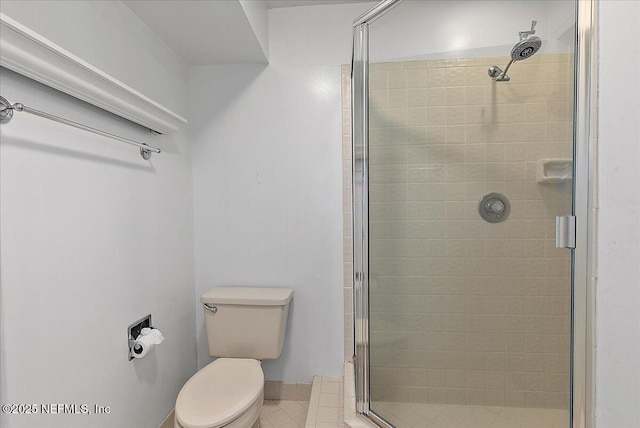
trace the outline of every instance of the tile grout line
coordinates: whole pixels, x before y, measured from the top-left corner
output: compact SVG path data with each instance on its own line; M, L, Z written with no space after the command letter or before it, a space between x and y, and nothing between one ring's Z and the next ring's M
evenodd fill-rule
M309 410L305 427L308 428L341 428L344 426L343 391L343 377L316 376L314 378L309 406Z

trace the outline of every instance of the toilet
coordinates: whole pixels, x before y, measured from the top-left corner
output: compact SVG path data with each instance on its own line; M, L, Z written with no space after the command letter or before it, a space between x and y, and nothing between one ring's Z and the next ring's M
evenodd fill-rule
M175 408L175 428L250 428L256 425L262 408L264 395L264 377L260 360L278 358L283 350L289 305L294 291L284 288L216 287L201 296L210 355L218 358L192 376L184 385L178 395Z

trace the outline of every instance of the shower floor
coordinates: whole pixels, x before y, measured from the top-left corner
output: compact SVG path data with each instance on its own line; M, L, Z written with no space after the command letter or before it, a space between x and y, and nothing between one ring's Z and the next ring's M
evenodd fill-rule
M429 404L413 404L386 402L379 402L372 406L376 413L383 415L398 428L565 428L569 427L568 418L568 410L527 408L476 406Z

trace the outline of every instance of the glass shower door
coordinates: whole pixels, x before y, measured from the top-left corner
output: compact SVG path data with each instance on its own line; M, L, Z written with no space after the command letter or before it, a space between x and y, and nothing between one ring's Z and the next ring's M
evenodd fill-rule
M381 425L420 427L439 426L506 426L569 427L571 332L571 251L555 247L556 216L572 215L573 103L573 27L565 25L563 33L551 26L561 18L534 2L466 2L405 2L362 26L368 57L353 66L365 79L368 95L362 104L366 127L353 158L362 153L359 166L354 160L354 192L354 214L359 200L365 224L361 245L362 275L356 283L366 294L366 316L359 320L364 328L358 342L368 351L366 361L355 365L363 373L361 409ZM511 65L503 77L490 78L489 67L507 69L512 47L529 37L535 20L544 48ZM483 34L485 28L505 28L483 41L469 41L469 34ZM528 13L515 22L509 19L515 11ZM480 13L486 20L467 20ZM574 2L564 2L567 10L573 10Z

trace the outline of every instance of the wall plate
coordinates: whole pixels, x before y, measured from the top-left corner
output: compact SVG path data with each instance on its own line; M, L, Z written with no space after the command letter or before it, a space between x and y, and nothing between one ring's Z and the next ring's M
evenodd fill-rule
M135 339L139 336L143 328L152 328L151 319L151 314L146 315L148 316L143 317L129 326L127 330L127 334L128 338L127 342L128 350L128 360L130 361L134 359L133 352L133 348Z

